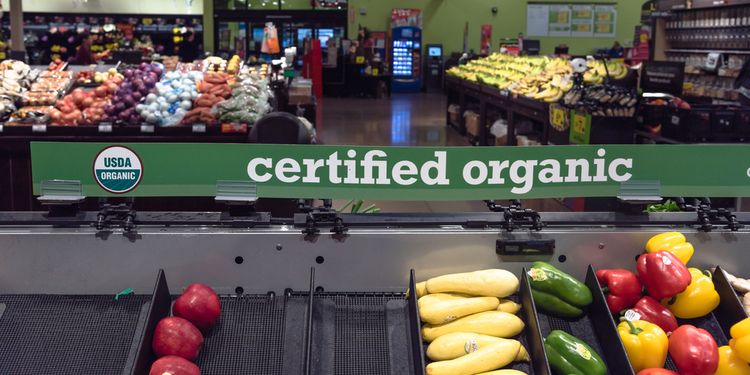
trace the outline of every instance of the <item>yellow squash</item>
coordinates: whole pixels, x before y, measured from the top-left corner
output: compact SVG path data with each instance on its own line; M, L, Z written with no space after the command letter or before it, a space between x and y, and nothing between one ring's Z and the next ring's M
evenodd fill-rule
M502 368L514 361L521 346L519 342L514 340L508 340L489 345L469 354L452 360L433 362L427 365L426 370L427 375L472 375Z
M440 325L425 324L422 329L422 334L425 341L430 342L443 335L455 332L463 332L476 333L505 338L513 337L519 334L524 328L524 324L522 320L515 315L500 311L487 311L460 318L452 322Z
M521 305L513 301L505 299L500 299L500 301L497 310L499 311L503 311L508 313L515 314L521 309Z
M450 322L464 316L486 311L496 310L499 304L499 299L495 297L470 297L456 296L439 293L425 296L418 300L420 317L423 322L431 324L442 324Z
M501 370L497 370L488 372L484 372L480 374L476 374L479 375L527 375L527 374L521 371L512 369L503 369Z
M515 340L500 338L481 334L461 332L455 332L443 335L431 342L426 351L427 357L432 361L441 361L454 359L465 355L492 344L505 341L515 341ZM522 344L514 361L529 361L529 354Z
M419 298L428 294L427 291L426 286L426 282L420 282L415 285L417 293L416 292L417 298Z
M515 293L518 289L519 285L519 280L514 274L506 270L498 269L489 269L478 271L445 275L429 279L426 284L426 289L428 293L462 293L477 296L483 296L503 298Z

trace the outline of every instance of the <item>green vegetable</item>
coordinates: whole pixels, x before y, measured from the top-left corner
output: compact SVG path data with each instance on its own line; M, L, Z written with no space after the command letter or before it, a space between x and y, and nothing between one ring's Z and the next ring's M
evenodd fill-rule
M554 297L560 301L553 300L547 296L541 296L543 303L536 301L540 308L551 314L563 317L572 317L580 315L582 309L592 303L592 294L588 287L573 277L545 262L534 262L531 269L528 272L531 289L535 291L546 293L550 297ZM576 307L580 312L578 315L570 315L575 311L569 307ZM564 302L568 307L558 302Z
M559 317L571 318L578 317L584 313L581 309L570 304L551 294L533 289L532 290L532 295L536 306L545 311L553 314Z
M671 200L668 200L661 204L649 205L645 211L649 213L656 212L680 212L681 210L675 201Z
M607 369L605 364L601 357L587 344L581 340L563 331L553 330L544 341L545 350L551 367L557 373L567 375L603 375L607 374Z

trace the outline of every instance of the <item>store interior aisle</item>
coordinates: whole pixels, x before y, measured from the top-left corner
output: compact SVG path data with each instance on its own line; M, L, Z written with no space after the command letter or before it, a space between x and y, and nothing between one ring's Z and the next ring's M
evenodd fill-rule
M446 106L446 97L440 93L424 93L394 95L389 99L329 98L324 98L319 102L318 113L319 118L318 137L321 143L329 145L409 146L470 146L465 138L446 126L445 110ZM368 201L366 197L360 197L365 201L365 205L374 204L384 212L482 212L488 209L483 201ZM524 207L540 211L567 211L566 207L556 200L525 200ZM348 200L336 200L333 208L342 208Z
M424 93L420 94L394 94L391 98L375 99L349 98L322 98L318 104L319 120L318 137L322 144L337 145L413 146L468 146L468 142L461 136L445 126L446 97L441 93Z

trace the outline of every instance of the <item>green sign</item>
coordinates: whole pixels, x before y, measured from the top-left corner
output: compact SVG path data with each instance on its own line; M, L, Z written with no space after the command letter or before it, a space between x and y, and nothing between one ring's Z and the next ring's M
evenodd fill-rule
M571 123L569 135L569 140L571 144L590 144L591 121L592 119L590 115L586 114L581 114L575 111L571 111Z
M530 198L619 196L622 186L648 182L659 187L663 196L698 196L729 197L750 196L750 145L637 145L517 147L381 147L227 144L127 144L34 142L31 146L34 193L39 195L41 182L52 180L80 180L84 196L93 197L121 195L132 196L216 196L216 181L255 181L259 197L298 198L344 198L398 200L468 200Z

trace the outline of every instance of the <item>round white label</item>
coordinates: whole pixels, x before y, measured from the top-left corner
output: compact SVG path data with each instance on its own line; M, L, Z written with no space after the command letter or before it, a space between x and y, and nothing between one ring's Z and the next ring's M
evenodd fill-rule
M110 146L99 152L94 161L93 170L96 181L102 189L112 193L119 194L125 193L135 189L142 179L143 173L143 168L141 160L135 152L128 148L123 146Z

